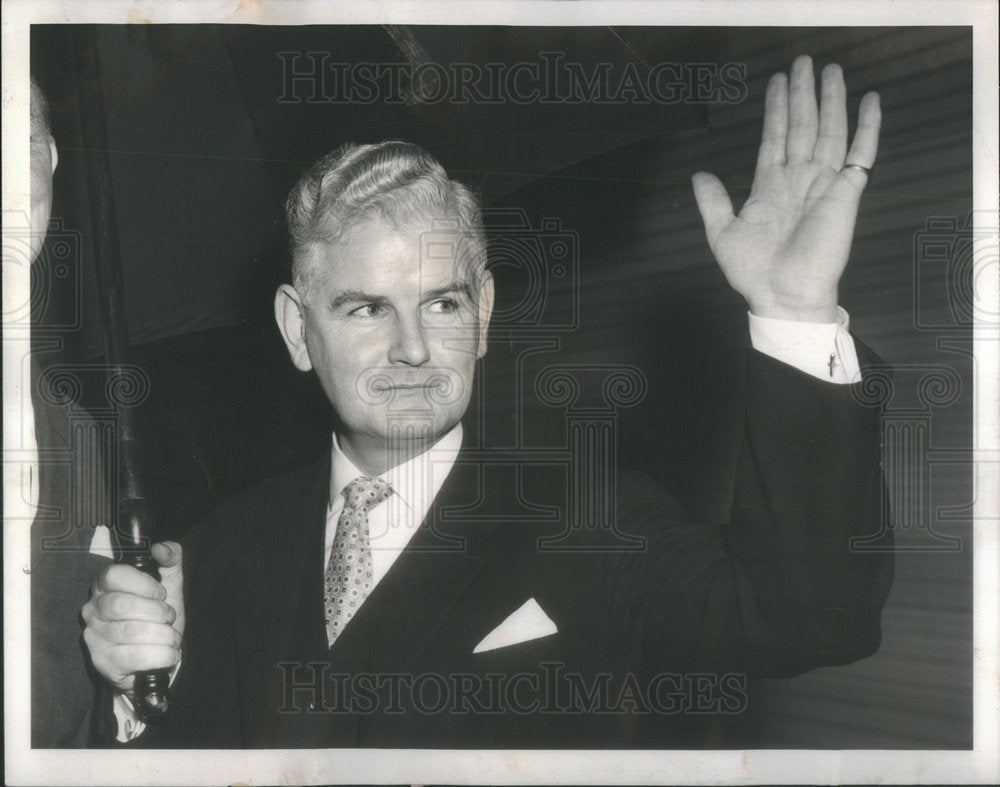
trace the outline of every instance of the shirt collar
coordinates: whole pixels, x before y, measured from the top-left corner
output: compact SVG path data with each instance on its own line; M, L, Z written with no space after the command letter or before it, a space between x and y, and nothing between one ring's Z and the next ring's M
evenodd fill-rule
M455 461L461 447L463 434L462 424L458 423L429 449L405 462L390 469L379 476L390 484L396 497L412 510L423 516L439 490ZM335 432L332 437L332 455L329 506L332 507L347 485L356 478L366 475L340 449Z

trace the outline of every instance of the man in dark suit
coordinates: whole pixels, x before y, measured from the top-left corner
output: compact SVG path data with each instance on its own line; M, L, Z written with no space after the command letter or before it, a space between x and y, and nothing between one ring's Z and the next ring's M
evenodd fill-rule
M754 191L737 217L719 180L700 172L693 183L710 244L729 281L749 304L754 351L749 361L746 432L732 520L724 531L690 525L675 503L644 476L621 473L607 491L614 497L613 527L581 527L551 471L464 445L462 424L494 303L476 200L422 150L401 142L346 147L319 161L303 177L288 199L294 282L277 290L277 324L298 369L315 371L338 419L330 452L312 467L254 488L224 505L183 545L163 544L153 550L164 569L162 584L122 565L105 572L84 609L85 634L95 665L113 687L114 737L153 746L664 747L702 743L691 720L707 712L737 712L745 698L745 675L787 675L863 657L878 648L880 612L892 575L885 557L850 553L849 538L874 531L879 518L878 415L851 396L859 362L837 299L837 283L846 263L858 203L878 146L878 96L862 100L858 131L848 152L844 83L838 66L825 68L818 108L811 62L802 57L770 82ZM163 724L149 730L134 716L128 696L135 670L176 667L173 706ZM522 500L541 515L511 515Z

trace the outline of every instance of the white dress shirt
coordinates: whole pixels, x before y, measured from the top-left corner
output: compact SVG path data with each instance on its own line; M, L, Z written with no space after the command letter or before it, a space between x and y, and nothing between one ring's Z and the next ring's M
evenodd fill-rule
M372 553L373 588L382 580L421 524L454 464L461 446L463 430L460 422L441 438L428 450L404 463L392 468L379 477L389 484L392 494L384 501L373 507L369 513L369 541ZM330 500L327 512L323 566L324 572L329 560L340 515L346 502L343 490L353 480L364 475L341 450L334 433L332 441Z
M373 588L382 580L419 527L456 460L462 441L462 427L459 423L426 452L386 472L381 477L390 484L393 494L369 512L369 528L373 567ZM838 322L826 324L809 323L764 318L748 313L751 342L754 348L817 378L834 384L845 384L860 381L860 369L853 340L849 333L849 316L845 310L838 306ZM337 522L345 504L343 489L355 478L365 475L341 451L334 434L332 445L331 475L323 560L323 571L328 562L336 532ZM126 742L140 735L146 726L137 718L127 697L120 693L115 699L114 709L118 724L118 741ZM171 676L172 682L180 665L176 666Z

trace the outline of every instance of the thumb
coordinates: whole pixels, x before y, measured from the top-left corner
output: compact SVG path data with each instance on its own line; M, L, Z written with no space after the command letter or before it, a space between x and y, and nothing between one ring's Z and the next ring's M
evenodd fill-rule
M178 632L183 633L185 622L185 616L183 595L182 546L176 542L166 541L151 546L151 553L160 565L160 581L167 593L166 603L173 607L176 613L176 618L172 625Z
M161 569L161 575L168 569L175 569L179 572L183 551L179 543L171 541L164 541L164 542L153 544L150 549L152 555L160 565Z
M714 245L715 240L724 227L734 218L732 203L724 186L716 176L706 172L697 172L692 177L692 184L697 205L705 227L707 237L710 245Z

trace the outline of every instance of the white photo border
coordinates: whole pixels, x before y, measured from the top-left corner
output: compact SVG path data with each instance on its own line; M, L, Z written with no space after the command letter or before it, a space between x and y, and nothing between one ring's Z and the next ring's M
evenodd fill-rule
M28 574L29 548L26 533L8 526L22 504L18 478L9 477L10 462L4 465L4 535L5 771L8 784L400 783L720 784L725 783L991 783L1000 780L998 639L1000 556L995 516L1000 508L997 455L1000 451L998 337L994 328L977 327L973 335L981 385L976 385L976 446L993 459L980 467L976 477L974 591L974 747L972 751L633 751L569 752L353 750L187 751L182 758L172 751L31 750L29 736ZM990 0L899 0L890 3L790 0L744 3L733 0L645 2L495 2L479 4L449 0L339 4L320 2L209 0L56 2L52 0L10 0L3 5L3 210L28 212L28 85L30 24L54 23L228 23L269 25L402 23L520 25L562 25L603 24L831 26L970 25L974 33L974 215L996 215L998 207L997 122L997 5ZM4 435L21 424L18 366L4 355ZM3 270L4 299L18 302L28 286L26 271ZM999 293L996 265L976 284Z

